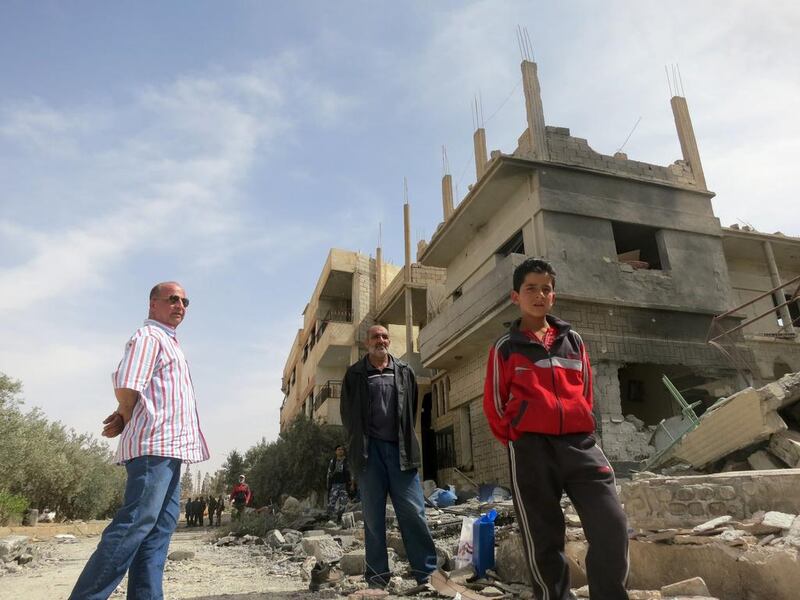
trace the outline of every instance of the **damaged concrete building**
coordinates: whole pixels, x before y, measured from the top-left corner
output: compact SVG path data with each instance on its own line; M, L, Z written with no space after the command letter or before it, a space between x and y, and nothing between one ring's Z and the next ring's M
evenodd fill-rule
M800 316L796 287L800 284L800 238L721 226L713 210L685 98L676 95L670 100L683 157L667 167L631 160L624 154L601 155L566 128L546 126L535 62L522 61L522 72L527 124L513 152L487 151L484 128L474 131L476 181L456 207L451 176L442 179L442 220L430 240L418 243L416 263L410 260L409 205L405 205L406 263L402 268L381 265L379 248L375 259L338 250L331 251L284 370L285 403L280 416L282 429L301 411L327 423L338 423L338 402L324 386L339 382L346 366L358 358L366 326L377 321L390 327L394 352L416 368L421 382L419 432L424 455L423 477L442 484L472 481L508 483L506 450L492 438L481 408L487 349L518 314L509 297L513 270L527 255L549 259L558 273L555 314L571 322L585 340L593 363L595 415L603 448L612 461L642 461L652 456L651 435L658 424L681 418L681 408L662 382L664 374L699 415L718 400L748 385L761 385L789 372L800 371L800 342L791 323ZM325 310L334 299L354 307L342 343L325 342ZM725 335L717 347L706 343L717 326ZM726 343L737 351L726 355ZM762 313L769 317L749 322Z
M518 314L509 297L513 270L526 254L549 259L558 273L556 313L577 327L587 344L594 368L595 413L604 449L612 460L641 460L650 453L645 439L623 415L632 415L649 426L676 414L675 404L660 380L665 373L690 401L708 404L739 387L736 369L704 339L712 317L731 308L731 289L720 222L714 215L685 99L675 96L671 101L683 158L666 167L629 160L622 152L610 157L595 152L584 139L573 137L567 128L546 126L535 62L524 61L522 71L528 124L511 154L494 151L488 161L483 130L475 131L477 181L452 214L448 214L418 258L421 264L445 268L448 303L419 333L422 362L449 377L448 401L432 423L438 437L452 436L456 456L452 465L438 465L441 478L457 483L458 477L441 471L454 466L479 481L506 481L506 452L492 439L482 413L482 387L488 347Z

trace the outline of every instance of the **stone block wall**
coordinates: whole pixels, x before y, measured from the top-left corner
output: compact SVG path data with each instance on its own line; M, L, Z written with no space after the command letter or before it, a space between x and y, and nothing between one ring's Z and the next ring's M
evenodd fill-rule
M665 477L655 476L624 483L621 490L621 496L629 522L633 528L652 529L693 527L716 517L729 515L736 520L744 520L759 511L778 511L793 514L800 514L800 469L782 469L770 471L731 472L697 476L675 477Z
M591 148L586 139L571 137L569 128L546 126L546 137L550 162L583 167L639 179L661 182L688 187L698 188L690 165L679 159L669 166L661 166L628 159L623 153L614 156L602 155Z

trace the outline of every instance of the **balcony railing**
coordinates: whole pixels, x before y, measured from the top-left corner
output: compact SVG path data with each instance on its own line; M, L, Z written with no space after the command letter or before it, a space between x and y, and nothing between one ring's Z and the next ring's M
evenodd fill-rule
M315 399L314 405L316 411L328 398L335 398L337 399L341 397L341 388L342 382L339 380L328 380L320 389Z

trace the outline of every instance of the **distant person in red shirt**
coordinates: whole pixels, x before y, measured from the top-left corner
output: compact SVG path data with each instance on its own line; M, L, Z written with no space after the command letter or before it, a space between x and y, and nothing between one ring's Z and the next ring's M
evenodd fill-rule
M251 491L245 480L245 475L243 474L239 476L239 482L234 486L229 498L233 503L236 518L240 518L245 506L249 505L252 497Z

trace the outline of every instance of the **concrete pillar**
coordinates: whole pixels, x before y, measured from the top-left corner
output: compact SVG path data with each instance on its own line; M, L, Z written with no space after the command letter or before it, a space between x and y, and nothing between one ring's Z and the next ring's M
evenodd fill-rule
M684 161L690 165L695 181L700 188L707 189L696 140L687 105L686 99L680 96L673 96L671 99L671 105Z
M772 286L774 289L782 285L782 283L770 241L763 241L763 246L766 258ZM784 325L783 330L790 334L796 332L793 326L791 315L788 306L784 306L779 309L779 313ZM785 300L783 290L778 290L773 294L776 305L784 304Z
M377 300L382 292L384 288L383 287L383 275L382 254L382 250L381 246L376 248L375 271L375 302L377 305Z
M411 245L410 222L410 204L404 203L404 222L405 256L404 279L407 284L411 282ZM412 291L410 287L406 284L404 296L405 310L406 344L406 351L409 355L413 350L413 336Z
M406 343L406 352L410 355L413 351L413 314L412 293L412 289L406 285L404 292L405 313Z
M478 128L475 132L473 137L474 147L474 154L476 170L476 181L480 180L486 169L486 165L488 161L485 128Z
M443 215L443 220L447 221L454 212L453 190L452 177L450 174L445 174L442 179L442 193Z
M615 417L622 416L621 395L619 380L619 369L623 366L620 362L598 361L593 364L593 381L594 403L596 416L602 416Z
M404 278L406 282L411 282L411 247L410 224L410 205L406 202L404 205L404 235L405 249Z
M530 150L534 158L541 160L547 160L549 156L546 143L545 123L536 63L525 60L521 63L528 127L528 135L530 146Z

